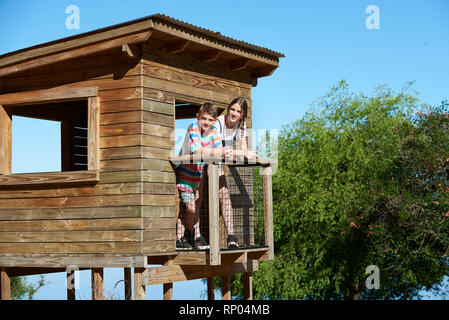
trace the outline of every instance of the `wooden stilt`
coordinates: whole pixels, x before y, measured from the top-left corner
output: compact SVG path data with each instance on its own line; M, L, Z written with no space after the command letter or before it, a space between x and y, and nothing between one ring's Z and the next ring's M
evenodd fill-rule
M208 278L207 279L207 284L208 300L215 300L214 289L214 278L212 277Z
M249 273L243 273L243 280L244 298L246 300L251 300L253 299L252 280L252 273L248 272Z
M163 283L164 300L172 300L173 296L173 283L165 283L164 285Z
M0 300L10 300L10 280L8 272L7 272L6 268L0 268Z
M66 273L67 277L67 300L75 300L75 270L69 269L68 269Z
M220 277L222 278L222 299L225 300L229 300L231 299L230 280L230 276L228 275Z
M134 300L145 300L145 287L142 283L143 277L143 273L145 270L145 268L134 268Z
M103 300L103 268L93 268L91 271L92 294L92 300Z
M124 284L125 296L125 300L131 300L132 298L132 293L131 272L131 268L124 268Z

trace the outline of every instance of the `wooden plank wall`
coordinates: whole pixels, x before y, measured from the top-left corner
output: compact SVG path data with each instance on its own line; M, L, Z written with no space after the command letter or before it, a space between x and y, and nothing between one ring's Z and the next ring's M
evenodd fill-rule
M251 106L251 78L240 72L231 73L226 67L204 63L185 53L167 55L164 50L143 46L143 60L134 60L122 56L119 49L19 73L0 79L0 94L7 93L61 87L97 86L99 91L100 111L100 182L94 186L46 189L0 189L0 263L11 255L51 254L118 255L143 255L173 251L175 247L175 177L168 159L173 143L170 136L174 128L174 99L198 103L209 101L225 107L236 96L245 97ZM251 129L251 107L248 113L247 127ZM29 258L16 260L30 262Z
M160 113L167 116L158 116L147 114L152 117L145 120L152 122L155 132L157 123L160 131L162 126L174 125L174 118L175 112L174 108L175 100L200 104L206 102L212 102L220 106L224 107L236 97L245 97L251 106L251 79L229 71L225 67L199 61L195 56L190 53L183 52L175 54L167 54L164 47L158 48L157 42L150 42L149 46L143 48L143 76L142 80L143 92L143 109ZM144 236L144 253L149 254L156 251L164 252L174 250L176 211L162 205L159 211L163 212L158 223L151 224L151 229L145 229ZM248 126L251 127L251 111L249 109ZM144 148L152 147L146 141L142 143ZM150 154L143 154L144 159L147 155L150 158L155 156ZM174 147L174 141L169 144ZM155 210L156 206L150 209ZM151 196L147 193L146 197Z
M69 62L52 64L41 68L20 73L0 80L0 94L14 92L62 87L74 87L97 86L99 91L101 116L100 121L101 146L100 153L100 183L94 186L89 186L47 189L0 189L0 259L12 259L6 255L52 254L72 254L141 255L143 222L141 218L144 214L142 194L146 190L161 190L160 193L173 193L166 185L155 179L142 183L145 168L166 168L157 160L144 162L141 157L143 140L151 139L143 136L142 131L145 126L142 121L144 117L141 107L142 88L141 83L142 64L137 61L123 58L118 51L111 50L97 55L75 59ZM159 147L153 150L150 146L144 150L147 154L156 155L160 158L166 155ZM167 180L174 178L161 172L160 176Z

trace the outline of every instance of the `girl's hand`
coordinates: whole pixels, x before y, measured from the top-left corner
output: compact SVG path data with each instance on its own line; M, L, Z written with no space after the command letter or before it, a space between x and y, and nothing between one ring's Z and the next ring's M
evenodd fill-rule
M247 159L250 160L254 160L258 158L258 155L255 153L259 152L257 151L248 150L246 156Z

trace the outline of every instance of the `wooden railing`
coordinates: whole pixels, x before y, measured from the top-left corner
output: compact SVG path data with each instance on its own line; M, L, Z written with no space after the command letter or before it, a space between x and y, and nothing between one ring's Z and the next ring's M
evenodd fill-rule
M194 155L189 155L185 156L171 156L170 160L175 167L182 163L193 163L204 162L208 164L207 172L208 176L208 182L207 189L208 193L209 233L209 265L221 265L220 240L220 230L219 215L220 211L219 194L219 171L218 164L222 163L222 159L214 157L206 156L201 157ZM231 162L228 161L222 164L229 167L234 166L244 167L249 166L258 166L262 167L263 190L263 196L264 202L263 206L264 212L264 241L267 252L267 259L274 259L273 220L272 197L272 168L273 160L267 159L258 159L255 161L245 161L237 159Z

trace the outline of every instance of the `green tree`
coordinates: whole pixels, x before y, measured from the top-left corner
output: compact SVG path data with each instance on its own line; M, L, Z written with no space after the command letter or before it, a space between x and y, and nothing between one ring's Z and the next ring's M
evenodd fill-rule
M449 227L449 124L446 101L434 109L419 104L410 84L397 94L384 86L378 87L372 96L351 93L348 84L343 81L314 103L314 109L299 120L283 129L279 138L278 154L279 166L273 180L275 259L261 263L253 278L254 298L287 299L355 299L366 298L389 299L407 299L419 297L420 290L446 290L440 284L448 273ZM380 271L380 290L368 290L365 285L365 269L372 264L378 266ZM233 277L233 295L241 298L241 283L239 277ZM414 114L414 110L424 109L423 113Z
M45 285L45 281L42 275L39 280L35 283L31 284L27 282L25 277L11 277L11 281L10 285L11 289L11 299L16 300L24 299L26 297L31 300L36 292L43 286Z

